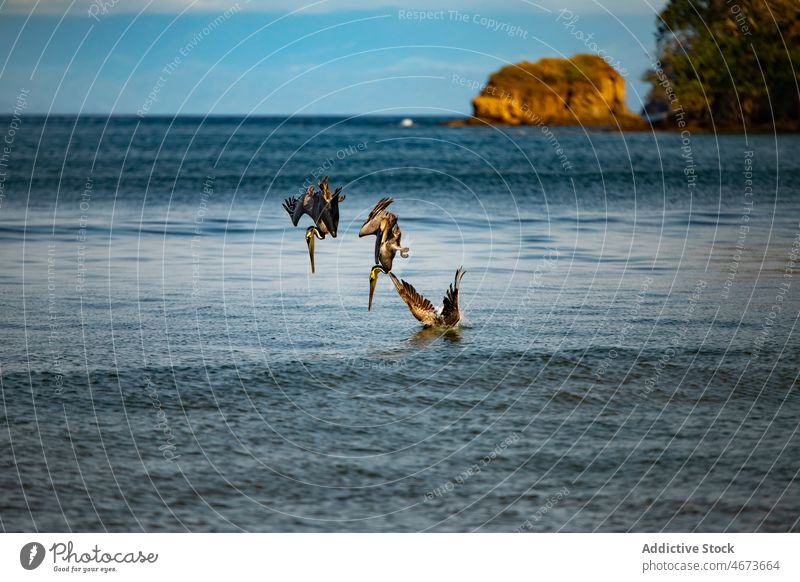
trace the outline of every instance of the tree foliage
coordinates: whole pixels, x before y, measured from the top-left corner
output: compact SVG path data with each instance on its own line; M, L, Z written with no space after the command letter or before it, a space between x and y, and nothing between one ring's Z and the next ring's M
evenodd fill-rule
M659 16L656 33L658 64L645 76L653 85L644 111L650 113L683 111L690 123L709 128L713 127L729 129L775 124L780 128L800 129L800 0L670 0Z

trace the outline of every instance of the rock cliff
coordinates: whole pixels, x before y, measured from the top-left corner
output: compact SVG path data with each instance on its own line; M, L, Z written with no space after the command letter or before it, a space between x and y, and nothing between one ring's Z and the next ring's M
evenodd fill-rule
M526 61L506 66L492 74L482 92L472 100L474 122L520 125L526 124L543 125L592 125L638 127L644 124L642 119L628 110L625 104L625 81L618 72L599 57L591 54L579 54L569 59L555 58L544 58L534 63Z

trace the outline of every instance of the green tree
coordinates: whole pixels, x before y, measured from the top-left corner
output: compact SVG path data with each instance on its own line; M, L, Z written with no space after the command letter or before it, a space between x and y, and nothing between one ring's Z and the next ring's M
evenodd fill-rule
M800 66L800 0L670 0L657 20L656 50L663 74L659 77L657 67L644 77L653 84L645 110L650 113L683 110L689 123L708 128L714 127L727 129L771 125L774 119L779 128L800 130L800 78L797 71Z

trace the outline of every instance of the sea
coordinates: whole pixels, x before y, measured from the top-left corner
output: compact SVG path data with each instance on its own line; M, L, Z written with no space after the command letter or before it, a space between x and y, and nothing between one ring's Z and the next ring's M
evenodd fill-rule
M800 531L800 414L798 316L800 312L800 135L619 132L615 128L447 126L441 118L349 117L218 117L33 116L0 116L0 528L10 532L173 532L194 531L325 532L711 532ZM409 258L396 257L393 272L438 306L458 267L467 270L459 290L463 322L457 329L422 329L385 275L379 276L372 311L366 309L375 238L356 236L369 210L383 196L391 196ZM338 236L316 241L313 275L304 236L310 218L293 227L281 203L325 176L343 189Z

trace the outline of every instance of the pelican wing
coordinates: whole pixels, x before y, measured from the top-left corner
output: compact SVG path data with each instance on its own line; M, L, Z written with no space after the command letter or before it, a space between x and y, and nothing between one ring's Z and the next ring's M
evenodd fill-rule
M400 280L390 271L389 275L400 296L407 305L412 315L426 327L436 325L438 317L436 309L432 303L417 292L413 286L404 280Z
M319 213L319 210L314 206L320 206L314 202L317 197L312 186L309 186L305 194L300 197L291 197L284 200L283 207L290 216L294 226L297 226L304 213L308 214L316 224Z
M303 213L302 205L297 197L291 197L284 200L283 207L289 215L294 227L297 225Z
M459 322L461 318L459 300L459 288L461 280L465 272L462 266L456 272L453 283L449 287L444 297L443 306L441 317L443 324L449 326L454 326Z
M385 197L378 201L364 222L359 232L359 237L363 237L369 235L378 234L382 220L383 212L393 201L393 199L389 197Z

